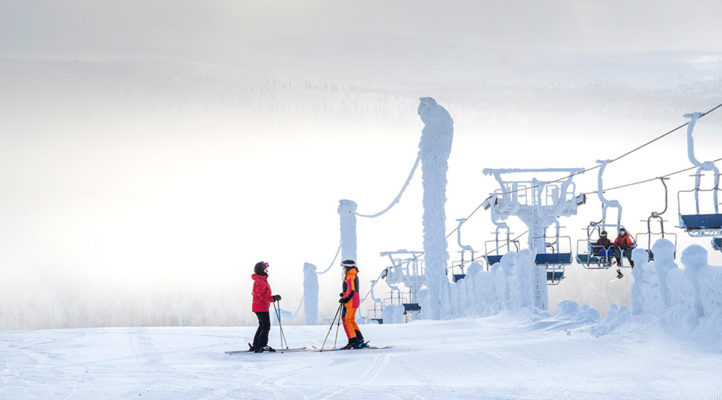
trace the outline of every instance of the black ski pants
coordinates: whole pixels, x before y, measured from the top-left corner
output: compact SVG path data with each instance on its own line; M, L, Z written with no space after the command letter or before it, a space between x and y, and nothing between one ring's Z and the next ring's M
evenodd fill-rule
M253 344L253 348L259 348L268 345L268 335L271 327L270 318L269 312L256 312L257 317L259 322L259 325L255 334Z

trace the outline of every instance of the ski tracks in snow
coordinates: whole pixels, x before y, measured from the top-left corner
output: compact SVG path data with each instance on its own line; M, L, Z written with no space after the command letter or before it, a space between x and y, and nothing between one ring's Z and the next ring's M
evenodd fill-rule
M366 368L365 372L358 377L354 382L352 386L355 386L367 384L374 379L387 368L388 365L391 358L391 354L383 354L381 355L375 355L370 365ZM331 391L330 393L322 393L318 400L335 399L341 393L348 390L348 387L342 387ZM352 353L364 350L349 350Z
M372 364L367 369L365 373L356 380L355 384L362 384L371 380L377 377L387 366L389 362L390 354L376 355Z
M139 364L158 370L160 369L163 363L163 354L159 351L156 343L150 334L148 328L135 328L128 330L130 345L134 352Z

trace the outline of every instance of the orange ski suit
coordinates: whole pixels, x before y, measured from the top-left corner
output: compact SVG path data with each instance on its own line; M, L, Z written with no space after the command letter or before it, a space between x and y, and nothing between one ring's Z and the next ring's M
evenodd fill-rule
M360 303L360 298L358 288L358 277L356 276L358 271L356 268L350 268L346 271L343 286L343 298L352 298L345 303L342 312L342 316L344 328L347 338L351 339L356 337L356 330L361 331L360 330L355 320L355 315Z

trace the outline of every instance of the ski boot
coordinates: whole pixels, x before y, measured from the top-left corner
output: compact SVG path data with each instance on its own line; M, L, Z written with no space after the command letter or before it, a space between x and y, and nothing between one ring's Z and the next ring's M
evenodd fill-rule
M271 347L267 345L266 346L260 347L254 350L257 353L261 353L265 351L268 352L275 352L276 350Z
M365 341L362 334L359 330L355 330L355 331L357 342L354 348L361 348L366 347L368 346L368 342Z
M355 336L354 338L350 338L347 344L343 347L340 349L352 349L356 347L358 343L358 340Z
M619 268L618 270L617 268L617 278L620 279L624 277L624 275Z

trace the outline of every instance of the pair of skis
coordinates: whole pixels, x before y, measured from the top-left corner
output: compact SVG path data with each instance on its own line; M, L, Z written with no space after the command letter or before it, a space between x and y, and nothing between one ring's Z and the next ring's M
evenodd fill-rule
M361 347L354 347L348 348L350 347L330 348L319 348L315 346L312 346L312 350L322 352L328 351L351 350L375 349L377 350L390 348L392 346L374 346L368 345L369 341L363 342Z
M387 349L391 347L392 346L373 346L368 345L358 348L337 348L323 349L313 346L312 347L313 351L323 352L332 351L353 350L362 350L367 349L376 350Z
M332 351L349 350L360 350L367 349L376 350L387 349L392 346L373 346L367 345L360 348L331 348L327 349L319 348L315 346L311 346L311 348L304 347L296 348L277 349L273 352L267 352L270 353L283 353L311 351L322 352ZM245 354L257 354L251 350L238 350L236 351L227 351L224 353L228 355Z
M614 279L609 282L612 283L613 283L623 278L624 276L624 274L620 271L622 270L618 268L616 272L617 272L617 277Z
M262 353L276 353L297 352L306 351L307 349L306 347L303 347L299 348L295 348L277 349L273 349L276 351L265 351ZM243 354L256 354L254 351L250 350L238 350L234 351L227 351L224 353L228 355Z

